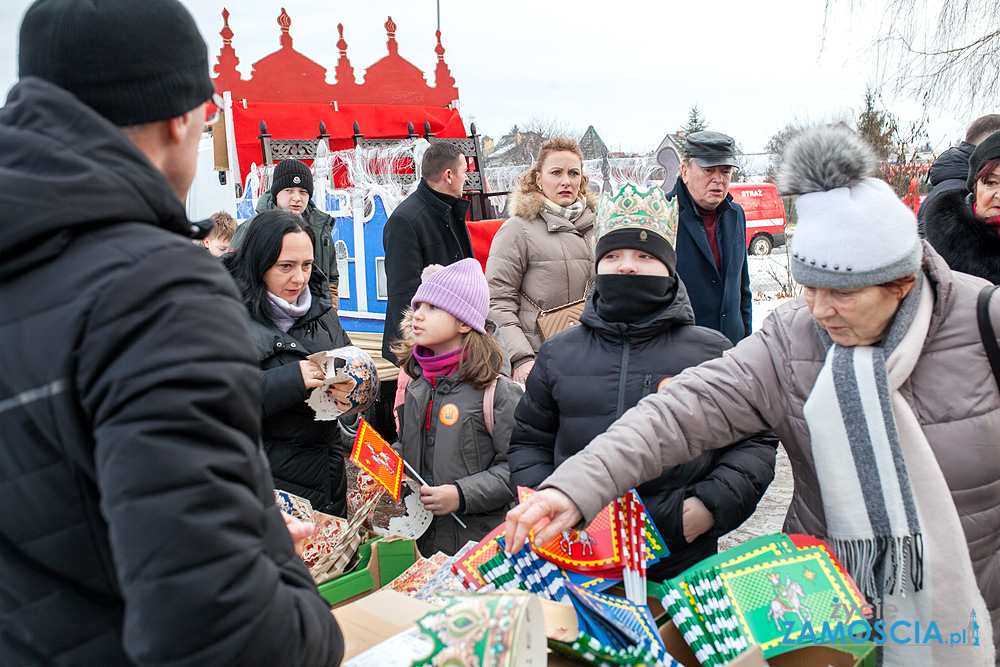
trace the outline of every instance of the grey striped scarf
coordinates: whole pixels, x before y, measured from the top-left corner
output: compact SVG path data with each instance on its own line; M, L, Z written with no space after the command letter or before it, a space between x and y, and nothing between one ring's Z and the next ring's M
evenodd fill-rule
M919 592L923 577L923 542L921 528L893 411L886 360L913 320L923 283L921 275L919 280L901 304L884 340L873 346L846 347L835 344L821 328L819 333L828 351L824 365L804 407L828 528L828 541L867 599L884 599L886 593L903 593L907 587Z
M544 196L540 195L545 206L549 211L558 215L573 223L582 216L586 207L586 199L579 199L569 206L562 206L553 202Z

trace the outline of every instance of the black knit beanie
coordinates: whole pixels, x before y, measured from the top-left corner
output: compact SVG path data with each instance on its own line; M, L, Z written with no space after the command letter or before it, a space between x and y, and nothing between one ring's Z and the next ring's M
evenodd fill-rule
M1000 130L990 135L980 143L977 146L970 158L969 165L969 172L967 180L967 184L968 188L971 192L975 192L976 177L979 171L986 162L996 158L1000 158Z
M62 87L116 125L127 126L163 120L182 115L210 99L215 90L209 74L207 46L188 11L176 0L37 0L28 9L21 23L19 42L19 77L36 76Z
M313 180L309 166L298 160L290 158L282 161L275 167L272 178L271 194L274 198L283 189L294 187L304 188L311 199L313 195Z
M601 236L596 245L596 263L599 264L604 255L613 250L626 249L632 249L641 250L655 257L668 267L672 276L676 273L676 254L674 249L664 237L654 232L632 227L614 229Z

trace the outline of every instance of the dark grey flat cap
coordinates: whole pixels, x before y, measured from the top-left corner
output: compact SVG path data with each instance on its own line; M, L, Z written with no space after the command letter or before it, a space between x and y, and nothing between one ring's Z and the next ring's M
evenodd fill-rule
M721 133L709 131L694 132L685 138L685 157L691 157L701 168L708 168L723 165L737 167L735 142L732 137Z

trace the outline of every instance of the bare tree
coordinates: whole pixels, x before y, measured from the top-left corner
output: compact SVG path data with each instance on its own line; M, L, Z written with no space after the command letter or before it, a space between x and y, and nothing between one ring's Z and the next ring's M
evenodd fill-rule
M878 56L878 79L899 92L903 92L931 107L967 110L995 107L1000 87L1000 0L886 0L878 35L871 44ZM826 0L826 22L830 19L835 8L847 2L851 11L860 11L867 4L857 0Z
M874 149L880 161L876 177L886 181L900 197L906 196L915 184L913 180L919 177L921 168L916 161L916 152L913 147L927 140L924 118L903 127L897 117L881 106L881 98L878 92L870 87L866 91L862 110L857 117L857 131Z
M527 165L532 163L537 155L544 140L555 137L564 137L579 139L583 132L573 127L563 119L535 115L527 122L513 125L503 137L495 143L494 153L490 158L490 164L494 166L511 165Z

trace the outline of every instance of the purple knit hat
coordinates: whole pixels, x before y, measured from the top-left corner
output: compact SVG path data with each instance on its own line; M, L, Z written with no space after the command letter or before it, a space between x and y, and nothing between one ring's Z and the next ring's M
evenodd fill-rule
M479 261L472 258L467 258L446 266L431 264L424 269L421 275L422 281L411 301L411 307L416 308L417 303L426 303L442 309L480 333L486 333L485 322L489 308L489 289Z

